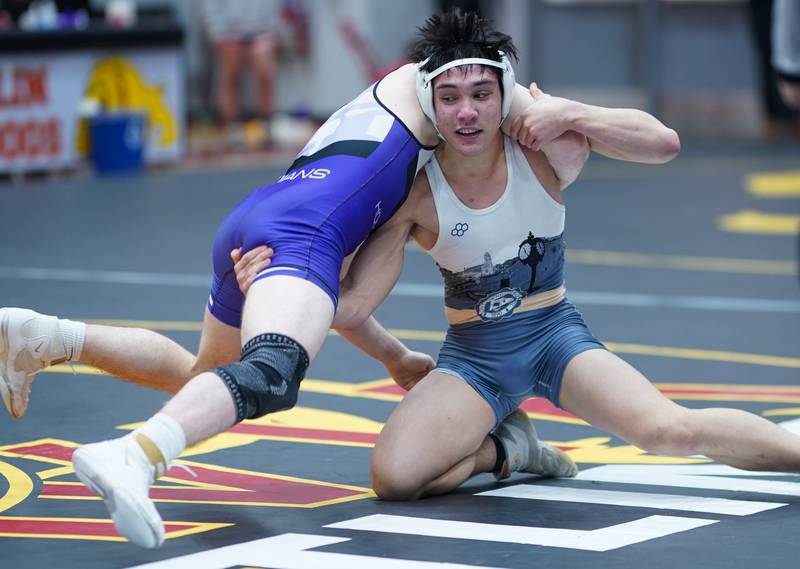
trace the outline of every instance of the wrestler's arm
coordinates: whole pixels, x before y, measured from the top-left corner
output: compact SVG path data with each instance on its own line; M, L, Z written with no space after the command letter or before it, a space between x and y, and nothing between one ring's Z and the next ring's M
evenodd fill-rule
M408 390L431 371L436 363L430 355L424 353L411 350L382 326L371 314L364 322L353 328L336 327L337 332L349 342L371 357L384 365L394 381L401 387Z
M524 145L534 150L543 150L546 145L553 142L566 132L574 131L587 137L591 150L612 158L645 163L664 163L675 157L680 150L680 142L677 133L646 112L636 109L617 109L594 106L550 95L534 96L537 89L534 83L531 87L531 93L528 106L514 118L510 128L510 135ZM519 104L524 105L521 95ZM515 105L517 100L515 91Z
M341 283L341 291L339 305L332 325L337 328L353 328L363 323L384 300L395 284L402 270L406 242L414 225L412 213L415 207L415 191L412 187L409 197L400 209L383 225L374 232L362 246Z
M408 390L434 367L434 361L429 355L409 350L406 346L379 324L372 314L388 295L399 277L402 270L406 242L413 226L413 211L416 207L416 197L419 192L412 189L408 199L401 208L362 245L341 283L341 292L333 327L350 342L368 355L381 362L387 369L397 384Z
M664 125L649 113L636 109L613 109L571 102L566 105L567 119L573 129L587 136L591 149L596 152L615 159L655 164L664 163L673 159L680 152L680 142L677 133Z
M516 139L521 143L523 141L518 139L520 129L523 125L523 121L526 115L526 111L529 112L529 108L534 102L534 95L530 92L533 90L516 83L513 95L512 104L508 114L501 124L501 129L503 133Z
M583 169L591 151L586 136L573 130L567 130L549 142L533 148L536 138L536 133L533 129L539 124L534 120L526 122L526 117L533 113L539 112L533 106L537 99L547 96L532 83L529 90L517 83L511 109L507 118L503 123L502 130L521 144L532 150L540 149L545 155L558 181L559 189L563 190L575 180ZM530 130L524 130L527 126Z

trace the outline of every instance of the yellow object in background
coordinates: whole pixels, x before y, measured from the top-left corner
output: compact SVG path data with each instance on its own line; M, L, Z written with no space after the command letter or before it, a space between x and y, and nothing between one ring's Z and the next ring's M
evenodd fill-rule
M177 140L177 130L176 121L171 111L164 101L163 88L158 85L149 85L141 76L137 69L128 59L120 57L112 57L101 60L96 63L86 88L84 97L98 102L103 112L141 112L146 118L148 132L147 141L164 147L173 145ZM79 123L76 136L76 149L79 154L86 155L89 150L89 135L87 118L83 118Z

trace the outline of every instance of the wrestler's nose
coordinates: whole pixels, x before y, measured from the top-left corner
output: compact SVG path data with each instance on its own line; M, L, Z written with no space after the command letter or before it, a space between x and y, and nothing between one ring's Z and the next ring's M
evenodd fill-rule
M471 100L465 98L459 106L458 115L459 122L469 124L473 122L477 119L478 113L476 106Z

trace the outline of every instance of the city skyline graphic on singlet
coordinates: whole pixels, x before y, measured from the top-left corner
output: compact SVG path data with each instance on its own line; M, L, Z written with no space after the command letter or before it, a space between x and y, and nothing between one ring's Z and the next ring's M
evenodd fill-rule
M516 255L506 260L496 261L489 252L483 252L483 263L467 267L460 271L451 271L437 264L444 281L445 291L445 303L448 307L457 309L476 308L479 303L494 294L504 291L513 291L515 297L522 298L532 293L556 288L563 283L563 271L564 249L563 234L554 237L544 238L537 237L530 231L520 241Z

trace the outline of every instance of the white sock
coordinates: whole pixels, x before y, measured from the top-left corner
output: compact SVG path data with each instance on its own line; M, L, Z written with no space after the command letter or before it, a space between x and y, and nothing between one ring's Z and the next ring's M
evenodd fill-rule
M31 310L23 310L31 316L22 324L21 333L26 340L33 343L40 342L47 338L49 342L44 353L38 352L41 359L45 366L58 364L67 361L78 361L83 349L85 338L86 325L81 322L75 322L68 320L60 320L54 316L37 313ZM41 343L37 350L41 347Z
M78 322L65 319L58 319L58 325L59 333L64 350L63 356L68 361L75 362L80 361L85 340L86 332L86 324L82 322Z
M155 469L155 478L163 475L171 463L186 448L186 439L183 429L175 419L164 413L158 413L133 432L132 435L143 451Z

